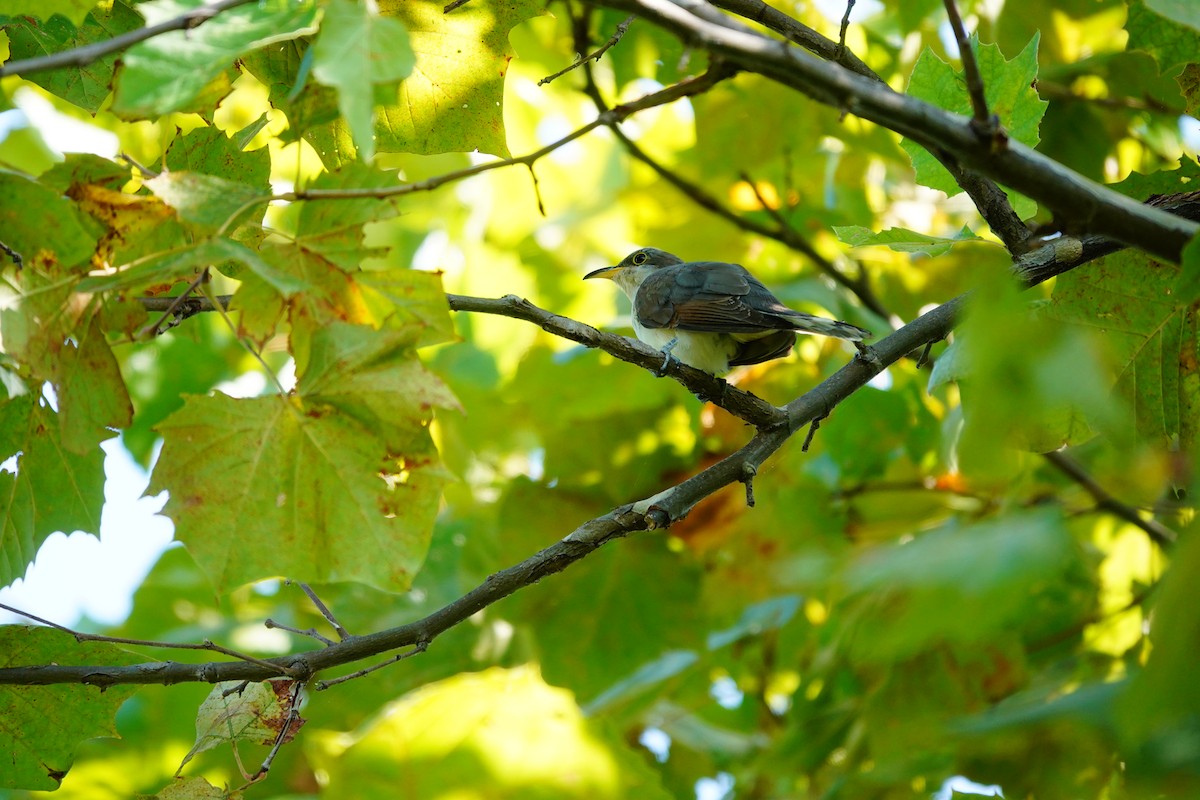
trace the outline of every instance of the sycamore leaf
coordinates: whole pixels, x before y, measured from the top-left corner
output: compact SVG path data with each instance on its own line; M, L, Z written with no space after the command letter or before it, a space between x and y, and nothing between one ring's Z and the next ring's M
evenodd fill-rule
M72 765L77 744L91 738L117 735L114 717L120 705L134 693L133 686L115 686L104 689L82 685L28 686L7 685L0 688L0 752L4 753L2 774L4 787L51 791L57 788ZM0 668L50 664L128 665L140 660L111 644L94 642L78 642L67 633L43 627L0 625Z
M995 633L1018 624L1044 624L1032 610L1038 608L1048 587L1057 585L1082 559L1057 512L1036 512L1009 516L1002 521L966 526L952 524L921 535L906 544L868 549L852 562L845 577L848 589L856 595L852 606L855 622L851 649L861 657L876 660L904 659L938 641L969 643L987 640Z
M0 423L5 431L3 460L16 456L15 472L0 471L0 519L4 520L0 533L0 585L5 586L23 575L43 542L52 533L82 531L98 535L104 483L103 454L93 437L89 439L92 446L85 451L75 441L70 449L63 438L56 414L27 394L0 403Z
M313 48L313 74L318 81L337 90L339 106L362 160L369 161L374 157L374 107L376 86L401 80L413 72L414 56L407 31L401 21L379 15L372 4L354 2L350 0L332 0L326 7L319 35Z
M271 166L269 151L265 148L246 152L219 128L210 126L197 129L173 140L167 151L165 160L168 174L181 173L199 173L234 182L237 188L250 187L259 194L270 193L269 181Z
M230 261L242 264L282 294L287 295L307 288L308 284L300 277L284 272L241 243L225 238L205 239L183 249L161 253L134 264L120 267L112 274L89 277L77 285L80 292L101 292L127 289L148 284L169 282L182 276L194 274L205 267L217 267Z
M1200 31L1200 7L1190 0L1146 0L1146 6L1158 14L1172 20Z
M21 60L85 46L107 40L141 27L142 19L125 0L117 0L109 6L92 8L98 4L90 0L15 0L17 8L13 8L14 2L6 2L3 10L14 18L3 27L10 41L10 56L12 60ZM69 67L32 73L26 78L54 94L92 113L98 110L109 95L115 63L121 55L120 51L107 54L81 67ZM55 14L55 6L69 5L83 13L71 13L73 25ZM22 4L32 6L29 17L19 9Z
M1106 344L1115 368L1113 377L1118 393L1131 401L1138 433L1167 443L1178 436L1179 446L1189 450L1195 440L1200 412L1200 362L1195 317L1190 302L1197 290L1195 261L1196 245L1194 241L1187 249L1186 269L1152 259L1136 250L1125 250L1058 277L1048 312L1056 318L1088 328Z
M1128 4L1128 17L1125 25L1129 38L1127 47L1132 50L1141 50L1150 54L1158 64L1161 73L1165 75L1176 75L1188 64L1196 63L1200 56L1200 25L1197 21L1200 14L1194 4L1189 3L1190 8L1185 12L1180 6L1178 15L1169 12L1170 0L1147 3L1140 0L1132 0Z
M281 737L284 743L290 742L306 720L298 716L291 717L292 693L295 682L288 680L273 680L261 682L228 681L215 684L197 712L196 740L192 748L183 758L179 770L198 754L227 743L246 742L270 746Z
M1023 51L1011 60L1006 60L997 45L978 45L976 39L972 39L985 89L989 112L998 116L1007 135L1031 147L1040 141L1039 126L1048 104L1040 98L1035 87L1038 70L1037 56L1039 37L1035 35ZM963 75L927 48L918 59L909 82L908 94L960 115L971 116L972 108ZM920 183L953 196L962 190L949 173L925 148L906 138L900 144L911 158ZM1023 218L1031 217L1037 207L1031 200L1012 196L1018 214Z
M443 480L427 427L434 407L454 405L453 396L415 360L410 347L415 334L336 325L315 335L312 358L300 378L297 398L265 397L241 401L222 396L188 398L183 407L159 426L165 441L150 491L170 490L167 512L177 522L177 535L221 590L257 579L281 575L310 582L359 581L390 591L405 591L425 555Z
M965 226L955 237L938 237L920 233L901 228L891 228L877 233L863 226L836 226L832 229L839 240L853 247L882 245L899 252L908 252L923 253L930 256L944 255L955 244L965 241L985 241Z
M364 246L364 224L392 218L399 213L398 199L366 198L333 201L301 201L292 205L276 224L286 225L298 246L318 254L347 271L357 270L365 259L382 251ZM386 172L359 164L349 164L333 172L323 173L309 187L316 190L357 189L367 190L398 186L397 173Z
M317 14L317 3L308 0L291 3L253 3L227 10L193 29L168 32L133 46L123 54L123 68L117 80L113 112L128 117L149 117L185 108L245 52L313 32ZM137 6L149 25L203 6L203 0L155 0Z
M223 227L227 228L246 218L257 207L254 201L262 197L264 192L247 185L206 174L191 172L174 172L168 171L145 182L147 187L158 197L177 211L182 219L206 230L213 231Z
M569 692L546 684L534 668L524 667L510 670L496 668L461 675L422 687L393 703L350 736L328 737L312 751L319 768L329 776L322 795L333 799L379 800L396 797L396 787L402 785L408 797L551 797L559 799L615 800L634 797L649 800L670 797L653 771L621 738L584 716Z
M100 230L98 224L86 215L69 199L28 178L9 172L0 172L0 229L5 245L22 256L27 266L36 265L45 270L75 266L85 261L95 250ZM3 262L9 262L6 254Z
M0 16L0 21L4 20L3 16L36 18L48 21L57 15L76 25L80 24L97 3L97 0L7 0L3 9L4 14Z

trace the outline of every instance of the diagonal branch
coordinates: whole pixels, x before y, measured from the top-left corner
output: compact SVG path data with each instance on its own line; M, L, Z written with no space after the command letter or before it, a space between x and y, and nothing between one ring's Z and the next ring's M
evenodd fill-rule
M684 43L704 48L740 69L755 72L797 90L818 101L848 111L908 137L931 151L946 153L963 166L999 180L1050 208L1059 218L1071 221L1075 229L1102 234L1178 264L1184 246L1200 229L1199 225L1124 197L1016 141L981 141L969 119L916 99L899 94L873 80L755 32L696 0L591 0L598 4L634 13L677 35Z
M171 31L196 28L226 10L252 2L255 0L220 0L210 5L204 5L157 24L134 30L110 39L71 49L33 58L9 62L0 66L0 77L11 75L26 76L33 73L68 67L83 67L109 54L127 49L133 45Z
M1163 548L1170 548L1177 538L1177 534L1156 520L1143 518L1134 508L1119 500L1105 489L1076 461L1061 450L1043 453L1043 458L1085 490L1095 501L1097 507L1141 529L1158 545Z
M812 53L878 83L880 87L890 90L889 86L868 66L856 57L851 51L760 0L713 0L713 4L747 19L758 22ZM1023 244L1031 235L1028 228L1017 215L1003 189L988 177L961 167L952 156L938 149L932 149L931 154L938 159L972 200L984 219L1010 252L1015 254L1023 251Z

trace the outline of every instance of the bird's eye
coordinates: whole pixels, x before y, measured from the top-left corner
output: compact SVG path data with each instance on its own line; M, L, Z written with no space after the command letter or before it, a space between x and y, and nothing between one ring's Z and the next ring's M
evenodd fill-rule
M632 261L634 265L643 265L648 259L648 255L644 252L638 252L633 256Z

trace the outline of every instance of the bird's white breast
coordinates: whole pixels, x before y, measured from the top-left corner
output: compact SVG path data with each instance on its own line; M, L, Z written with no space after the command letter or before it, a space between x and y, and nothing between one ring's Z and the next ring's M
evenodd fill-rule
M635 315L633 325L637 339L661 351L675 338L676 343L670 352L673 357L688 365L715 375L722 375L729 371L729 361L738 346L732 337L722 334L662 328L646 328L638 322Z

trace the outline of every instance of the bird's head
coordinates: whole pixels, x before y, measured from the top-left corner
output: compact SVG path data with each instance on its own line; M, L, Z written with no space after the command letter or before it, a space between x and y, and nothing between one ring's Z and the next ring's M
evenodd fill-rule
M631 298L643 281L654 271L684 263L682 259L670 253L654 248L642 248L631 253L616 265L603 268L590 272L583 279L602 278L612 279Z

